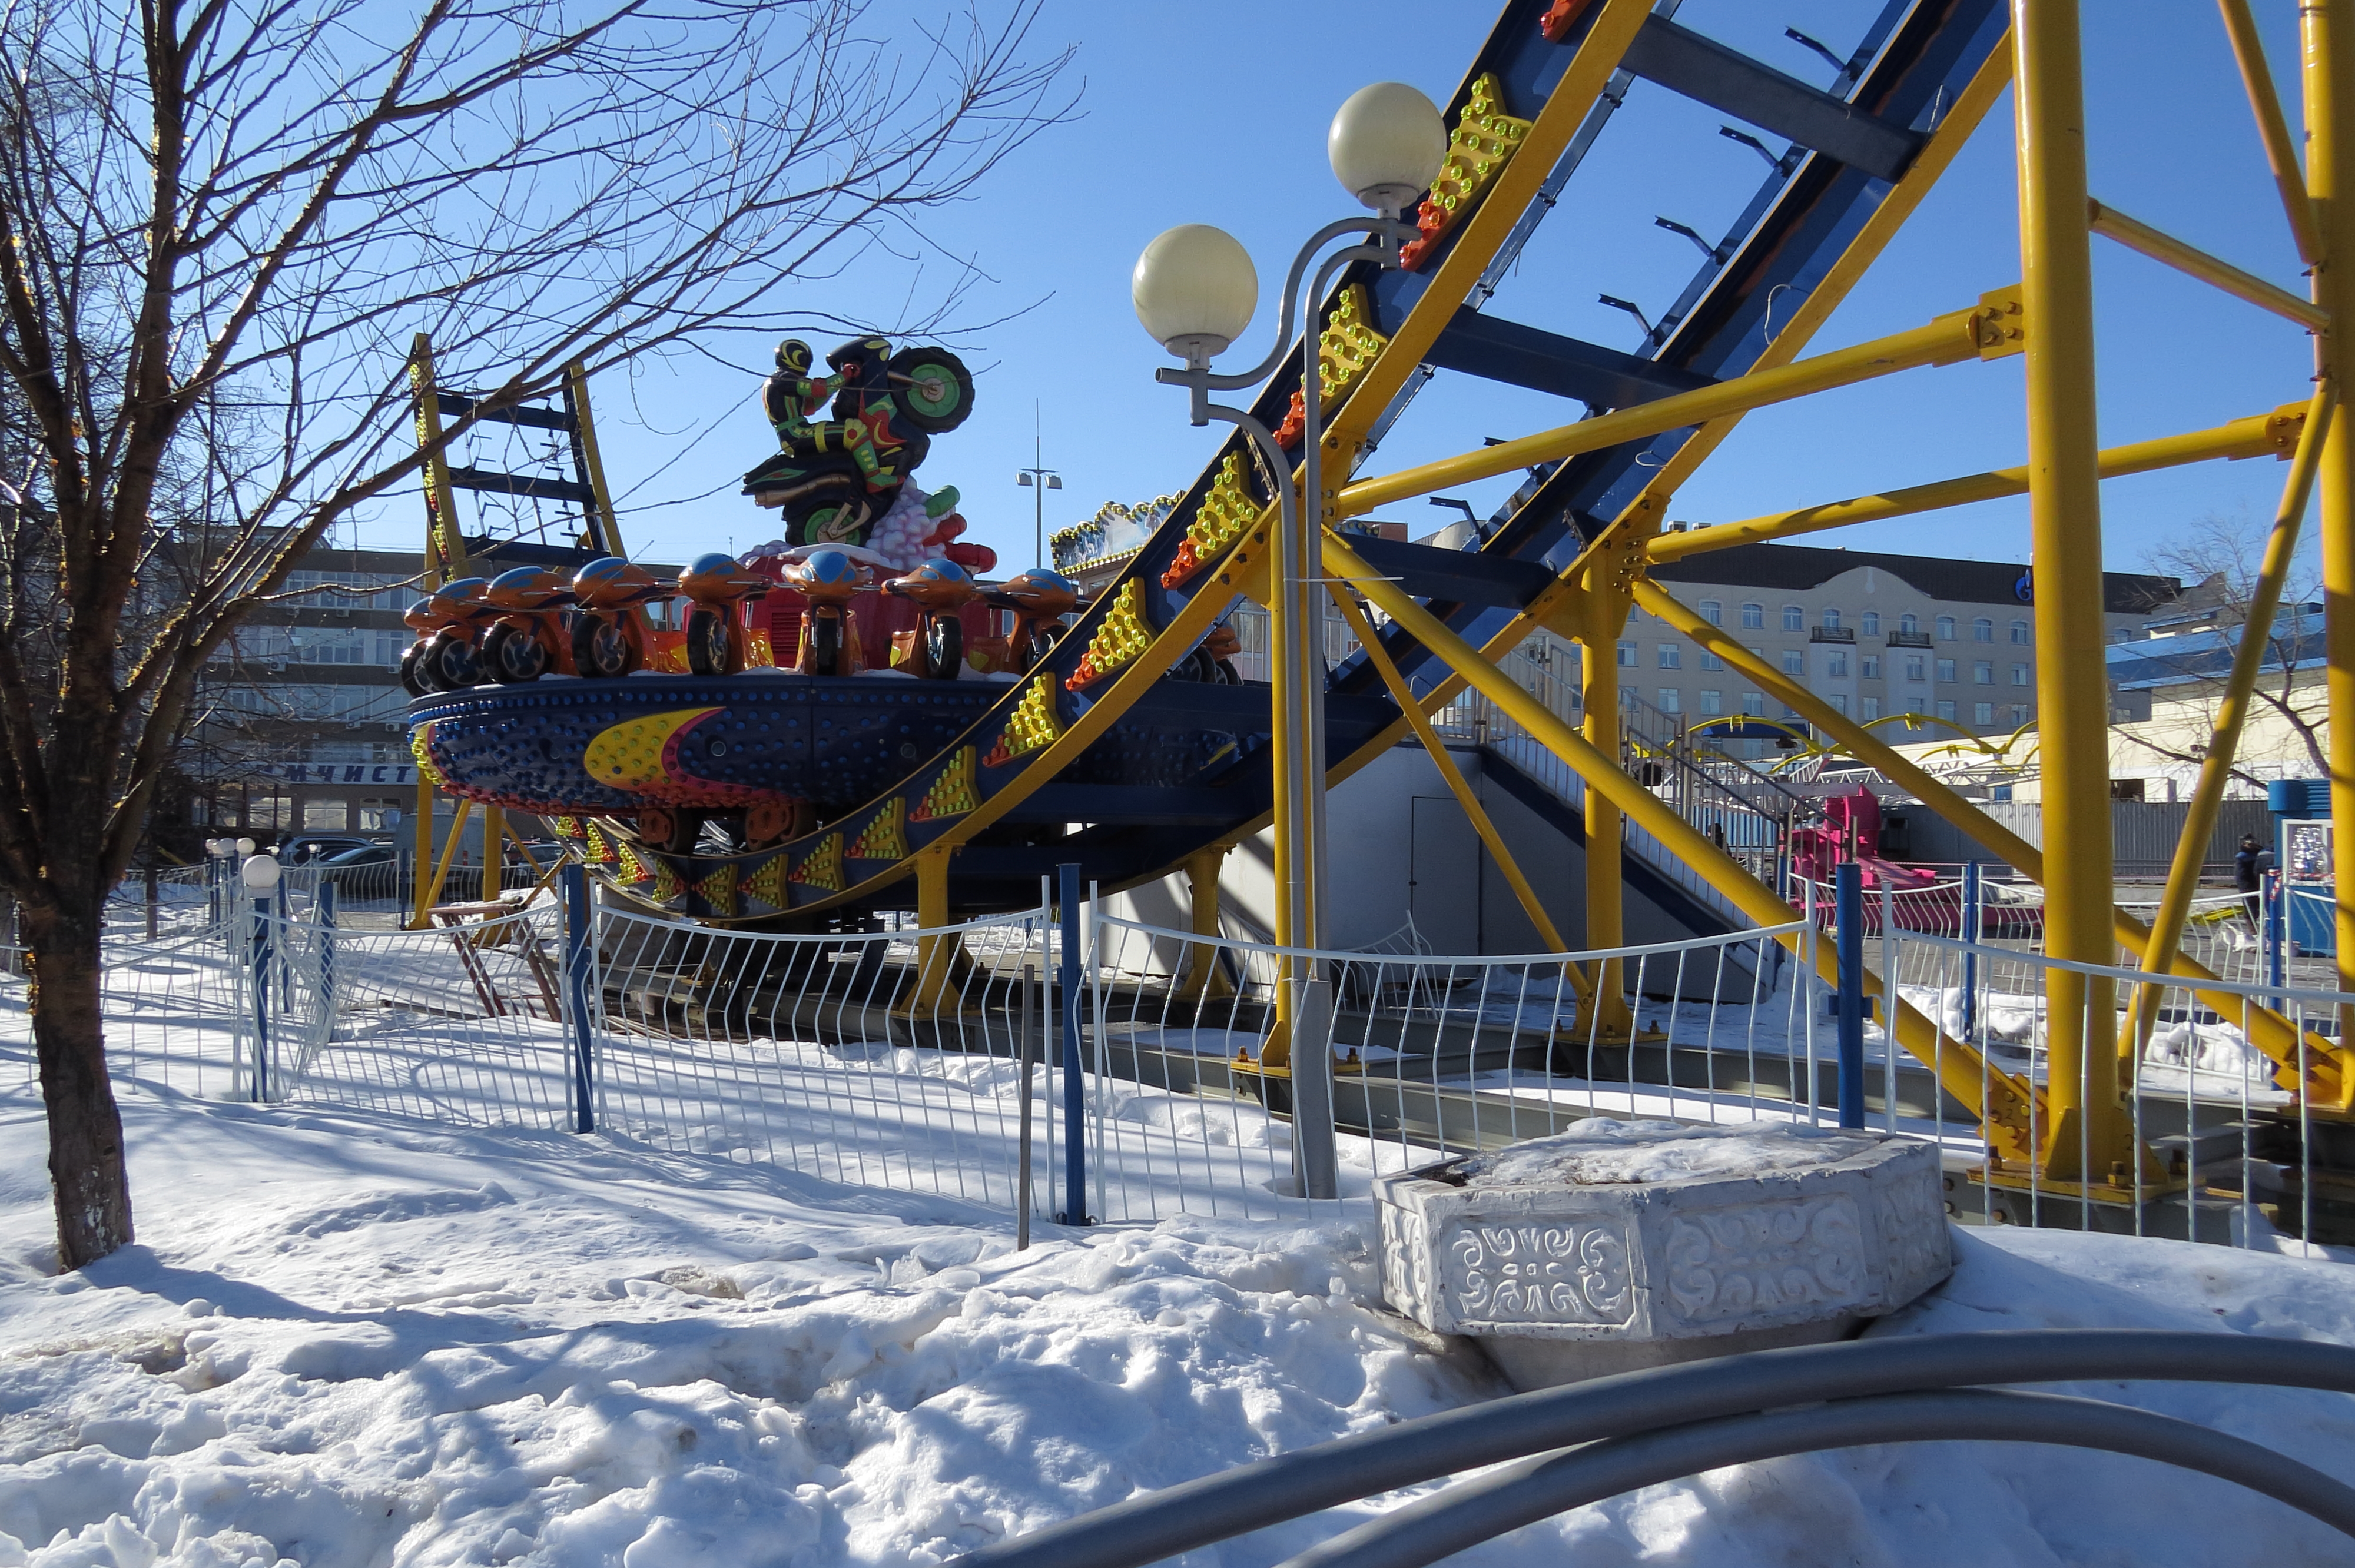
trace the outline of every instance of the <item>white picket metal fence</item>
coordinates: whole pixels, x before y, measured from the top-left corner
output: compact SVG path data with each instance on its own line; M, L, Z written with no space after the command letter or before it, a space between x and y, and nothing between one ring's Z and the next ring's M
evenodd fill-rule
M1584 1118L1834 1122L1841 1097L1831 989L1779 944L1810 958L1837 937L1826 898L1787 927L1604 952L1498 957L1438 956L1411 932L1381 952L1293 952L1245 935L1189 933L1049 905L930 931L885 918L871 928L795 936L729 932L595 906L582 933L546 893L495 918L420 930L351 927L341 920L341 891L285 889L261 916L242 893L189 878L185 919L151 942L139 926L109 937L103 1012L112 1068L127 1089L328 1106L456 1125L595 1129L665 1149L785 1167L821 1180L918 1191L1002 1211L1139 1224L1183 1214L1277 1220L1366 1213L1372 1177L1565 1129ZM2051 1002L2089 979L2111 987L2080 1033L2121 1053L2126 1111L2152 1163L2111 1173L2132 1202L2089 1206L1989 1161L1974 1097L1939 1082L1945 1063L1891 1049L1878 1021L1865 1025L1860 1070L1869 1125L1942 1147L1958 1213L2051 1224L2094 1224L2292 1250L2355 1242L2354 1144L2301 1093L2286 1059L2343 1041L2355 998L2265 981L2197 934L2248 923L2232 899L2185 945L2225 978L2203 985L2057 961L2028 938L1968 939L1945 924L1944 888L1869 901L1862 944L1879 1020L1908 1001L2001 1072L2052 1088ZM1329 986L1330 1035L1269 1056L1287 965ZM27 1005L21 954L0 954L0 1021L23 1039ZM1331 1067L1324 1125L1302 1126L1299 1075L1323 1052ZM1308 1169L1330 1149L1329 1186Z

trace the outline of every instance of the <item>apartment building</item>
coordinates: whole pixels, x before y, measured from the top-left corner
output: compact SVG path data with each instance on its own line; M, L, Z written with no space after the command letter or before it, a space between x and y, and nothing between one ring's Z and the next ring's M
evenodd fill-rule
M2031 573L2017 564L1871 553L1775 544L1736 546L1657 566L1651 576L1681 602L1843 713L1866 723L1913 715L1957 733L2005 736L2035 719L2037 661ZM1639 610L1632 616L1615 648L1623 696L1698 722L1712 715L1794 718L1792 711L1662 620ZM2181 598L2181 585L2173 577L2105 573L2105 629L2113 638L2137 630L2154 612Z

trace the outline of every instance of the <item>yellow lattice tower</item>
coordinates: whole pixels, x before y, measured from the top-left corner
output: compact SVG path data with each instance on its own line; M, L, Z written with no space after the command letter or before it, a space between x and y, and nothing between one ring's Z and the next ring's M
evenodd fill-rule
M1530 130L1532 122L1504 114L1499 110L1501 85L1494 73L1485 73L1474 81L1470 97L1451 137L1447 158L1416 217L1423 236L1406 246L1401 259L1408 270L1415 269L1496 179Z
M1124 582L1073 674L1066 683L1067 689L1077 691L1133 662L1152 642L1154 633L1145 619L1142 584L1134 577Z
M1050 746L1061 733L1062 727L1055 711L1052 673L1044 673L1033 681L1018 703L996 745L986 761L986 766L999 766L1016 757Z
M1212 486L1201 503L1177 555L1160 580L1165 588L1177 588L1221 556L1259 517L1262 503L1252 494L1245 474L1241 452L1228 454Z
M841 892L845 886L843 869L843 839L839 833L828 833L790 874L791 882L831 892Z
M979 805L976 779L976 749L971 747L961 748L927 790L910 815L911 821L928 821L969 812Z
M790 898L786 885L790 860L785 853L780 853L770 857L742 881L742 890L746 895L778 908L789 907Z
M1363 284L1352 284L1343 289L1318 342L1320 407L1327 413L1337 408L1389 341L1373 329L1370 299ZM1297 445L1305 429L1305 390L1295 388L1287 416L1274 437L1285 449Z
M867 823L848 850L849 857L854 859L896 861L906 857L908 852L904 825L904 801L895 797Z

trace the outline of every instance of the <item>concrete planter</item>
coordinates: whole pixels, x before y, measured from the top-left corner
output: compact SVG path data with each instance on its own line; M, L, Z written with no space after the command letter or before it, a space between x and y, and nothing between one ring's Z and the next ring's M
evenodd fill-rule
M1436 1332L1476 1338L1518 1387L1544 1386L1646 1365L1843 1337L1863 1319L1892 1312L1940 1281L1952 1270L1936 1149L1859 1131L1828 1138L1808 1128L1686 1128L1665 1123L1600 1123L1601 1134L1575 1133L1375 1181L1387 1298L1395 1308ZM1698 1162L1733 1167L1680 1174L1678 1165Z

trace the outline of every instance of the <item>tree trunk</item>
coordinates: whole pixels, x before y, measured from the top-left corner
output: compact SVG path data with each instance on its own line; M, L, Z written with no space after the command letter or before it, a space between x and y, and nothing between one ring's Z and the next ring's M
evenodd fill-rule
M100 930L96 923L49 918L33 923L29 944L32 972L31 1015L49 1134L49 1158L61 1267L77 1270L132 1242L133 1230L121 1119L106 1065L101 1005Z

